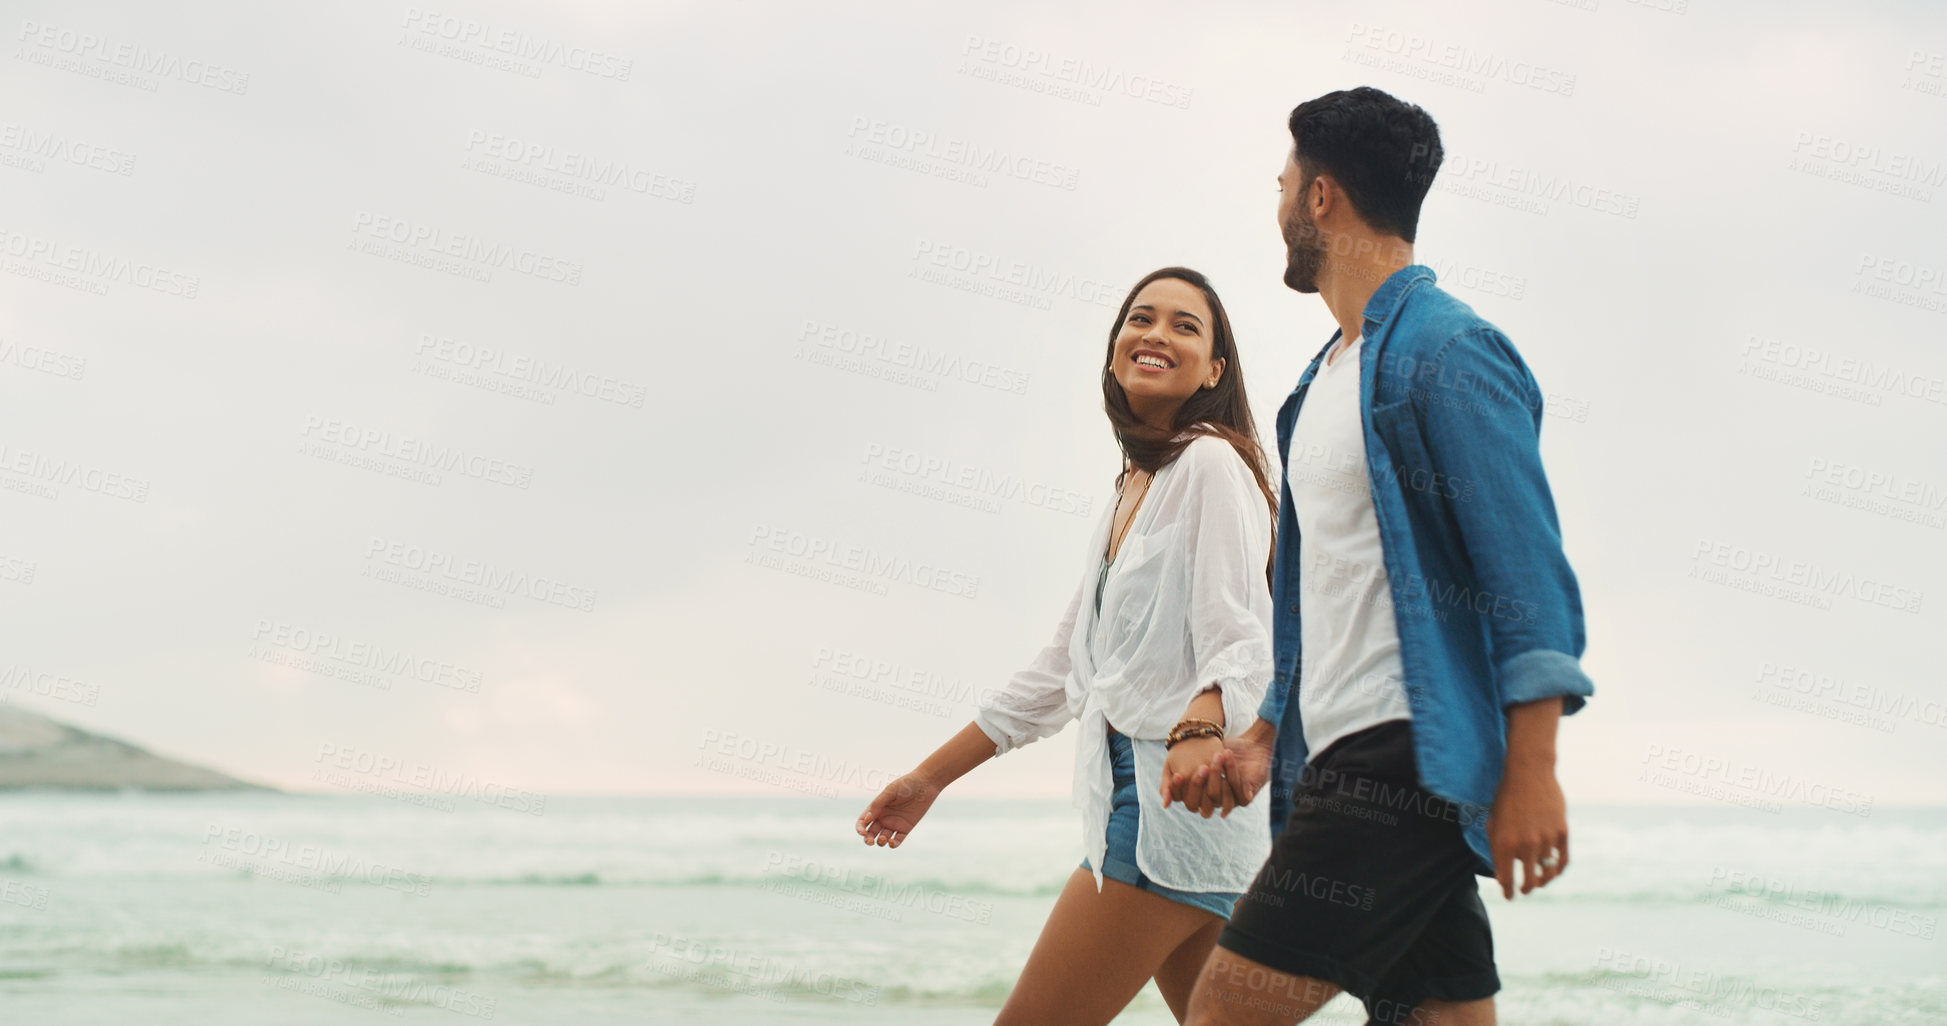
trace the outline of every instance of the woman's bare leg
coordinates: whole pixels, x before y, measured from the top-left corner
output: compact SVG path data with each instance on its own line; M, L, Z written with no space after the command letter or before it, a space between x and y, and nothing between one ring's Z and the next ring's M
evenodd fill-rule
M1159 989L1179 1024L1187 1018L1190 998L1205 962L1224 926L1224 920L1209 913L1209 922L1179 945L1177 949L1168 955L1154 977Z
M1109 878L1097 894L1093 873L1078 868L1064 887L995 1026L1045 1026L1049 1024L1106 1024L1121 1012L1174 951L1209 924L1213 915Z

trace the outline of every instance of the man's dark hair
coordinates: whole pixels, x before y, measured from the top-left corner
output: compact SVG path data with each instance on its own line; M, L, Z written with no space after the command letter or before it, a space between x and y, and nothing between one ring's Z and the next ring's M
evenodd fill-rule
M1370 227L1414 242L1421 206L1444 156L1436 123L1423 109L1370 86L1335 91L1300 104L1290 114L1289 125L1305 187L1319 173L1329 174L1344 190L1357 212Z

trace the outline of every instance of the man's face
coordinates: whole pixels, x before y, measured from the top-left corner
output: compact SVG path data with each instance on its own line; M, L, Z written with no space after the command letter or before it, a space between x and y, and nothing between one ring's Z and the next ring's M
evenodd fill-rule
M1318 276L1324 260L1325 244L1310 213L1308 202L1313 183L1305 178L1297 163L1294 146L1287 154L1284 166L1278 177L1280 192L1278 219L1282 237L1287 247L1287 266L1283 279L1289 288L1302 293L1318 292Z

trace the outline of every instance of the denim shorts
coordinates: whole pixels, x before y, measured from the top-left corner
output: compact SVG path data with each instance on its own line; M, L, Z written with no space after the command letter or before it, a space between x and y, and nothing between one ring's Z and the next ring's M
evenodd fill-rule
M1135 852L1140 812L1131 741L1124 735L1110 729L1108 736L1114 787L1106 834L1104 876L1159 895L1173 901L1207 911L1225 919L1229 918L1242 892L1186 892L1163 887L1147 878L1137 866ZM1092 871L1090 861L1084 857L1080 868Z

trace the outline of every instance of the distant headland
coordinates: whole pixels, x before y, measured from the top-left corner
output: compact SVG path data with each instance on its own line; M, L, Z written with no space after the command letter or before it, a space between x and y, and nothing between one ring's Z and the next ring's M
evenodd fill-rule
M28 789L197 791L204 790L277 790L238 779L210 769L159 756L137 746L75 728L11 704L0 704L0 790Z

